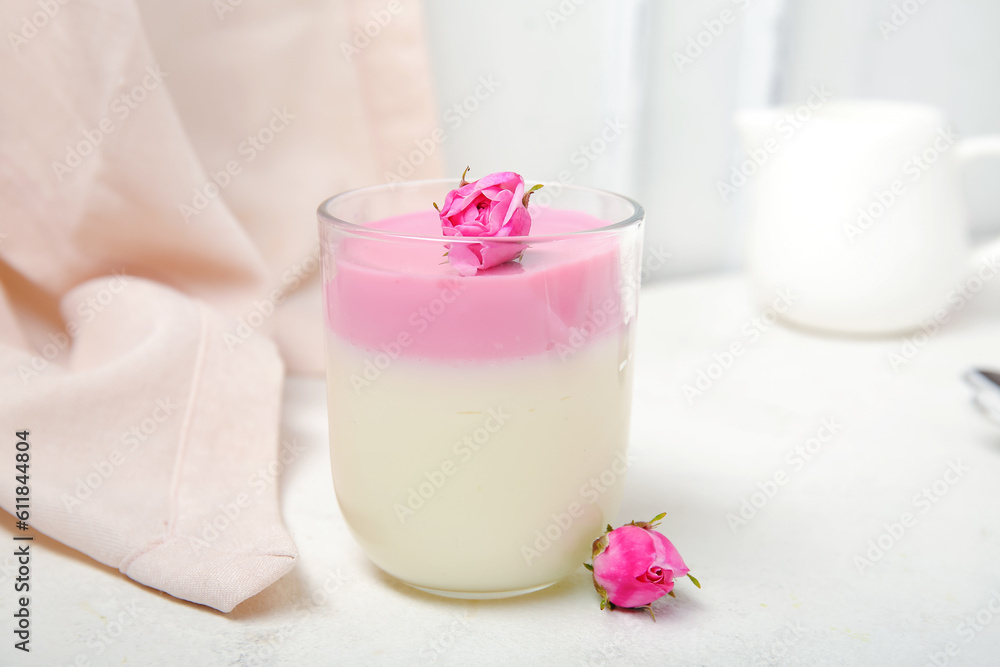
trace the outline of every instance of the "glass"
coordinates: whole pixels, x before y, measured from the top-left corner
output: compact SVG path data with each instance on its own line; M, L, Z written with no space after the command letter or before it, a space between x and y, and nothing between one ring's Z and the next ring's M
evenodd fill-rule
M420 590L453 597L494 598L533 592L557 582L589 559L591 544L617 516L626 472L633 372L632 351L640 269L643 209L629 198L598 190L551 182L531 197L532 228L530 236L501 239L443 237L433 202L441 202L457 181L435 180L376 186L339 194L319 205L323 276L332 472L338 503L354 537L372 561L384 571ZM526 246L521 258L465 278L458 275L444 254L453 243L514 243Z

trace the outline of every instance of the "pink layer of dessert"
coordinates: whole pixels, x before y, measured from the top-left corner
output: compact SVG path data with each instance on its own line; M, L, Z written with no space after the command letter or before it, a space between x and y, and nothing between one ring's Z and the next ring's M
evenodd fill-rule
M443 359L494 359L526 356L554 349L573 349L623 324L618 240L612 234L600 233L529 245L520 262L511 262L462 278L442 256L447 247L434 210L379 220L364 227L404 234L431 236L433 240L401 240L390 237L356 236L342 239L336 253L336 270L325 288L328 324L334 335L365 349L413 357ZM605 226L609 223L577 211L542 209L533 212L531 236L557 235Z

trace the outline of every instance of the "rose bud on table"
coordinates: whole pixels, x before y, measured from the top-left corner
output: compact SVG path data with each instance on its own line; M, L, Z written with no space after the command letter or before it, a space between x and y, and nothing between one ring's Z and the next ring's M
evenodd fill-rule
M593 564L584 564L593 574L594 586L602 598L601 609L629 608L646 610L655 619L651 606L652 602L668 594L673 597L675 578L686 576L700 589L700 584L696 578L689 574L689 569L674 546L665 536L653 529L666 514L662 513L649 522L632 522L614 530L609 524L606 533L593 543Z

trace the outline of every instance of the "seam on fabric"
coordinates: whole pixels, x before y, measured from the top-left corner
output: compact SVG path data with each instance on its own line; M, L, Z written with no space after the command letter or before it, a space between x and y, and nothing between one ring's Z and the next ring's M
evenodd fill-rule
M168 496L168 517L165 536L156 539L126 557L119 566L120 571L127 574L127 569L135 560L168 541L174 534L179 512L179 491L183 466L190 438L190 431L194 413L195 404L203 373L208 340L208 318L204 304L199 301L197 303L200 324L199 342L188 397L188 403L186 407L178 441L178 447L175 457Z

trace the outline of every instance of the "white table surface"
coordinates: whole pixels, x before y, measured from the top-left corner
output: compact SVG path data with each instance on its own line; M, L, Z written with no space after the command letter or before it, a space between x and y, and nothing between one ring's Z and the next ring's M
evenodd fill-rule
M972 364L1000 368L1000 285L991 285L900 369L892 369L886 355L901 348L900 338L864 339L827 338L773 325L752 342L742 329L754 317L741 276L721 276L644 287L640 315L631 468L619 523L669 512L660 529L675 543L704 588L680 581L676 598L656 602L657 622L642 613L601 612L586 569L543 592L509 600L472 602L435 598L397 583L371 566L349 536L337 507L329 475L323 384L318 380L292 379L287 383L284 435L308 446L282 478L283 512L301 555L293 573L227 615L137 585L122 575L46 538L35 541L32 654L12 650L9 631L0 652L1 665L106 664L110 665L427 664L925 665L935 655L940 665L1000 665L1000 616L987 606L1000 611L1000 430L975 412L960 376ZM691 405L680 388L737 340L747 351ZM789 478L746 525L734 532L726 518L779 470ZM860 573L854 560L906 511L916 519L877 562ZM844 426L811 459L798 467L785 457L816 434L825 418ZM914 496L945 477L952 465L968 469L937 485L942 497L915 505ZM12 581L0 570L2 614L11 628ZM331 593L302 605L325 586Z

